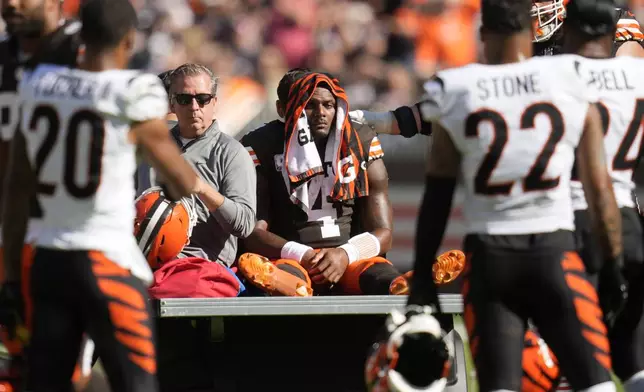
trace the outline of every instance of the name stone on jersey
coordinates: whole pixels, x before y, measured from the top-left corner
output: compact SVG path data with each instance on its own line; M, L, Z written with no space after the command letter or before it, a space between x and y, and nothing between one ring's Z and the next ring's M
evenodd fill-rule
M539 75L536 73L528 73L530 74L498 76L487 78L482 78L477 80L478 98L484 101L493 98L499 98L504 97L509 98L517 96L532 95L536 95L542 93L539 83Z

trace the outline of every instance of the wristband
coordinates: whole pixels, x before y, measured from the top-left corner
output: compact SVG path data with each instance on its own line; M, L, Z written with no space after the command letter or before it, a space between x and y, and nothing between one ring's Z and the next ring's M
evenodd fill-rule
M347 253L349 261L349 265L359 260L360 256L358 248L354 245L349 243L347 243L340 246L338 247L342 249Z
M300 263L305 253L310 250L314 250L312 248L294 241L289 241L282 247L280 255L281 259L287 259L294 260Z
M410 138L418 134L419 131L413 111L409 106L401 106L393 111L394 116L397 121L399 130L401 135L406 138Z
M380 255L380 242L372 233L367 232L351 237L347 243L339 247L346 251L349 259L350 264L357 261L371 258Z

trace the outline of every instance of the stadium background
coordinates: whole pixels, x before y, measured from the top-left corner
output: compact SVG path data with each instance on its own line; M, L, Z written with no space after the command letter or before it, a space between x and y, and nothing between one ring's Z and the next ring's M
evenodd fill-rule
M348 94L351 108L381 111L416 102L422 94L422 83L437 70L466 64L479 59L478 33L480 0L132 0L139 14L140 23L135 53L130 67L158 73L191 61L209 66L219 78L218 98L216 116L225 132L239 138L262 124L278 117L274 106L278 82L287 70L294 67L307 67L332 73L340 80ZM423 190L425 153L432 139L420 136L408 140L398 136L380 135L390 179L390 196L394 210L394 246L388 256L403 272L411 268L417 212ZM464 229L460 207L461 194L457 194L442 250L460 248ZM81 0L65 0L63 5L67 17L75 17ZM640 170L636 173L639 197L644 200L644 172ZM635 11L644 10L644 1L636 0ZM5 27L0 17L0 37Z
M477 53L477 14L479 5L477 0L449 0L446 7L429 6L430 2L421 0L376 0L358 1L336 0L131 0L139 12L140 26L136 52L131 66L158 73L191 61L209 66L220 79L216 117L221 122L224 131L239 138L263 123L278 118L274 106L277 84L287 69L305 66L329 72L338 77L347 91L352 109L386 110L413 103L420 97L422 84L437 68L460 65L475 60ZM402 270L411 269L416 213L422 192L424 157L429 139L424 137L409 139L386 135L381 137L391 181L390 190L395 216L394 249L387 255ZM458 248L463 233L457 206L444 243L444 248ZM64 7L68 16L74 16L80 0L65 0Z
M387 110L416 102L421 95L422 83L437 70L476 61L481 52L478 44L479 0L131 0L138 11L140 21L136 52L130 67L159 73L187 62L194 62L209 66L219 78L217 116L225 132L239 138L263 123L278 118L274 106L278 81L287 70L294 67L308 67L329 72L338 77L347 91L352 109ZM394 249L387 255L403 272L411 268L417 212L423 189L424 158L431 138L417 137L412 139L383 135L381 139L390 178L390 196L394 210ZM460 211L461 197L458 193L442 249L460 248L464 228ZM80 0L65 0L64 6L67 17L75 16ZM644 175L640 169L637 180L640 199L644 199ZM644 15L644 1L637 0L636 14ZM475 380L469 379L470 390L477 390ZM5 26L0 17L0 37ZM457 284L446 291L458 291ZM465 338L462 325L456 325Z

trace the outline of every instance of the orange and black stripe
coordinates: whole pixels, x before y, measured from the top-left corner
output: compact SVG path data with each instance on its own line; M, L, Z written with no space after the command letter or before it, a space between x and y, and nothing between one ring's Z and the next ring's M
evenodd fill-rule
M156 374L156 355L151 324L146 306L146 299L140 292L118 279L131 276L129 271L119 266L97 251L90 251L89 256L92 261L92 270L97 279L98 288L109 300L108 307L111 320L115 328L115 339L129 350L128 359L149 374Z
M541 344L545 345L545 343L540 343L539 338L533 331L528 330L525 335L522 359L522 369L523 371L521 392L543 392L552 391L557 384L560 378L559 366L555 356L549 348L545 347L548 352L547 354L552 363L548 364L545 359L542 350Z
M609 342L607 336L607 329L603 322L603 316L602 311L598 304L598 297L595 289L585 277L585 269L582 261L576 252L566 252L561 264L567 285L573 293L574 297L573 301L577 316L582 325L582 334L586 340L594 349L594 358L606 369L610 371L612 366L611 362Z
M353 181L345 182L340 180L342 168L336 168L334 187L330 195L332 199L339 201L351 200L357 197L367 196L369 191L366 167L362 167L361 163L367 161L369 153L364 151L358 132L352 126L348 115L349 111L348 98L344 90L339 84L339 80L320 73L311 73L298 80L291 86L285 112L285 135L284 164L291 182L295 184L306 180L314 175L324 172L322 167L314 167L301 174L293 175L288 171L288 163L290 159L291 146L298 141L297 122L302 115L315 89L321 84L327 84L338 101L343 101L346 105L341 134L342 140L338 145L337 155L339 160L348 159L347 167L352 165L356 172L356 177Z

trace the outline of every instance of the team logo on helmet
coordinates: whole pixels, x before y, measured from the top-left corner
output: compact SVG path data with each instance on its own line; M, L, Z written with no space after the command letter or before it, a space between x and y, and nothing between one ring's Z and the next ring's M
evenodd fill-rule
M153 269L159 267L164 263L174 259L188 243L197 219L194 197L184 198L177 202L167 199L160 187L154 187L147 190L135 200L136 216L134 226L134 232L138 245Z

